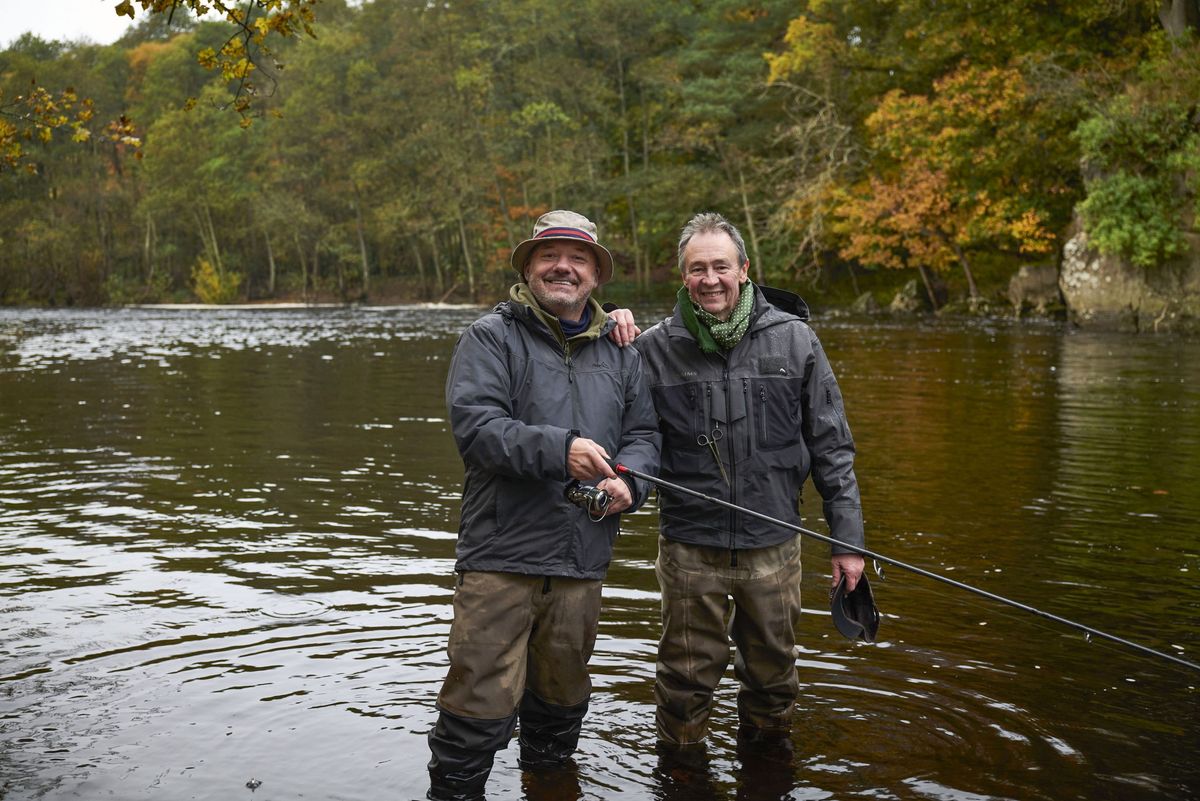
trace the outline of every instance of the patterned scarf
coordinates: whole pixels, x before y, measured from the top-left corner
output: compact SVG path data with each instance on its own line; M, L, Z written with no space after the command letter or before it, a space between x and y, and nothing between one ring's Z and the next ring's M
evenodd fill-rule
M741 284L739 298L727 321L722 321L693 302L685 285L677 292L677 301L685 326L697 341L702 351L706 353L728 352L739 342L748 329L751 314L753 310L755 293L753 283L749 279Z

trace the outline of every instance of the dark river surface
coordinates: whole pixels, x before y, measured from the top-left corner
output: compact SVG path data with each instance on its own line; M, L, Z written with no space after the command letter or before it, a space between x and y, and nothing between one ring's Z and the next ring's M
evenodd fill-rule
M401 307L367 309L0 311L0 798L20 799L336 799L369 801L422 797L434 697L445 671L462 466L447 428L442 387L454 338L482 309ZM514 746L500 753L488 788L492 799L1188 799L1200 797L1200 672L890 566L871 580L884 617L877 644L853 643L838 636L827 614L827 546L805 540L804 618L797 657L802 693L790 753L738 755L732 669L720 689L707 768L696 775L664 771L655 753L652 690L660 603L653 571L657 514L654 504L627 519L608 578L593 671L595 689L573 778L547 786L521 775ZM826 319L815 323L840 378L858 448L869 546L887 555L1196 663L1200 655L1200 340L1082 333L1051 325ZM805 524L826 531L810 485Z

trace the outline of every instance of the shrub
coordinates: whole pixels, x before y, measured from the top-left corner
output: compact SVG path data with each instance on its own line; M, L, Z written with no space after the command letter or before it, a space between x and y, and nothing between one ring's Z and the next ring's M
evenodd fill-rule
M238 298L238 293L242 280L242 275L234 271L219 271L206 259L202 257L198 260L191 273L192 287L196 296L202 303L215 304L231 303Z

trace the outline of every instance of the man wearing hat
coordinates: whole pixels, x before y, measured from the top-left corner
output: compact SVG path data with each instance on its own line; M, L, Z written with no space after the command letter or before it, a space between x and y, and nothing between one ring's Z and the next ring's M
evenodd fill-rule
M597 632L602 586L618 530L620 512L638 507L649 493L648 485L615 475L609 459L656 474L660 438L638 351L613 344L608 335L615 325L590 295L613 276L612 256L597 241L595 224L572 211L552 211L537 219L532 237L515 248L510 261L522 280L512 287L508 298L467 328L455 347L445 390L452 430L465 466L461 521L458 536L453 621L448 643L449 670L437 699L438 719L430 735L430 799L480 799L495 756L519 726L520 764L525 770L562 765L575 750L591 689L587 667ZM611 499L607 505L575 505L565 494L572 481L593 484Z
M682 230L677 253L682 282L674 314L642 334L634 345L643 354L663 437L661 474L664 479L798 526L801 487L809 475L822 498L824 515L834 539L831 567L833 584L851 591L862 582L864 534L859 490L853 466L855 450L836 379L817 336L807 324L808 307L794 294L757 286L748 277L749 262L740 232L720 214L705 213L694 216ZM762 740L787 731L799 687L795 663L795 633L800 617L800 537L797 532L666 489L660 493L660 538L656 572L662 589L663 627L656 672L657 736L668 752L705 741L714 691L728 664L731 638L735 647L735 673L738 679L739 739Z

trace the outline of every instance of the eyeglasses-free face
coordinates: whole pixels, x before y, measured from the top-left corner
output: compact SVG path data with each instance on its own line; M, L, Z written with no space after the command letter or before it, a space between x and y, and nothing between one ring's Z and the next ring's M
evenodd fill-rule
M693 236L685 247L683 265L683 281L692 300L706 311L724 321L728 319L739 298L741 284L746 280L748 273L748 262L739 264L736 245L727 233L721 231L699 233Z

